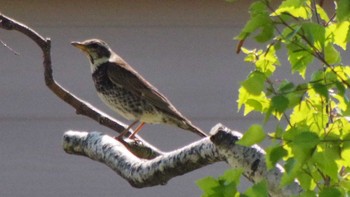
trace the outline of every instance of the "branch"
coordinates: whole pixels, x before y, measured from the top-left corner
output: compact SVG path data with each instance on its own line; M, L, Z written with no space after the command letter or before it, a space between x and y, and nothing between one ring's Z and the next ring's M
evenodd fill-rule
M126 128L126 125L102 112L97 109L90 104L84 101L65 89L54 80L53 75L52 65L51 58L51 42L49 38L45 38L32 29L23 24L0 13L0 28L7 30L14 30L24 34L36 43L43 52L43 64L44 70L45 82L48 88L57 96L62 100L71 106L76 110L76 113L81 115L86 116L111 129L120 133ZM136 136L136 139L141 142L151 150L151 158L162 154L160 151L148 143L138 136ZM133 154L139 154L140 157L143 157L143 153L136 152ZM129 135L132 131L130 128Z
M10 47L4 42L1 40L0 39L0 43L9 50L16 55L21 55L19 53Z
M260 147L256 145L249 147L241 146L234 143L243 136L242 134L236 131L232 131L229 129L219 124L212 129L211 135L212 133L211 141L215 144L220 156L225 158L228 164L233 168L243 168L244 170L243 175L249 180L255 183L266 179L268 186L268 190L271 196L294 196L299 194L303 191L299 184L295 182L283 188L282 189L280 185L282 176L284 172L283 167L278 164L272 169L267 169L264 150Z
M71 154L82 155L105 164L130 183L134 187L140 188L158 185L164 185L170 179L218 161L227 161L232 168L244 168L243 175L253 182L258 182L262 180L267 180L269 192L271 196L287 196L296 195L301 192L301 188L297 183L293 183L284 188L280 189L280 182L283 172L282 167L278 166L270 170L267 169L263 151L259 146L247 147L234 144L242 136L239 132L232 131L219 124L212 129L211 137L204 138L189 145L149 160L141 159L131 154L125 146L119 142L108 136L97 132L89 132L67 131L64 135L63 147L65 151Z
M63 144L64 150L68 153L86 156L94 160L104 163L128 181L135 187L146 187L156 185L162 185L172 178L218 161L225 161L235 168L239 167L244 169L244 176L255 183L266 178L271 196L284 196L297 195L301 190L298 184L294 183L280 190L279 185L283 171L281 167L277 166L273 169L267 170L264 157L264 152L257 146L249 147L245 147L234 144L242 136L238 132L234 132L220 125L218 125L212 129L213 136L202 139L187 146L177 150L167 153L163 153L138 136L136 141L127 141L122 143L109 136L95 132L91 133L83 132L69 131L64 134L64 140ZM36 32L28 27L0 13L0 28L8 30L13 30L21 32L32 40L39 46L43 53L43 62L45 82L49 89L61 99L75 109L77 114L86 116L120 133L125 129L125 125L101 112L86 102L80 99L62 87L54 80L51 59L51 43L49 38L44 38Z
M66 152L72 154L82 155L101 162L105 164L125 179L134 187L140 188L166 184L168 180L176 176L182 175L186 173L218 161L222 161L216 151L213 144L209 142L209 138L205 138L188 146L182 148L162 155L150 160L141 159L132 154L120 141L118 141L111 137L98 132L87 133L89 132L67 131L64 135L63 147Z

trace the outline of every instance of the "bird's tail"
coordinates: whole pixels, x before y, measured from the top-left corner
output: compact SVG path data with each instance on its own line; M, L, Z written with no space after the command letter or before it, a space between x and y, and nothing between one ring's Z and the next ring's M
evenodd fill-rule
M187 121L186 120L185 124L181 125L178 125L183 129L188 130L202 137L208 137L209 135L204 132L199 128L193 125L191 122Z

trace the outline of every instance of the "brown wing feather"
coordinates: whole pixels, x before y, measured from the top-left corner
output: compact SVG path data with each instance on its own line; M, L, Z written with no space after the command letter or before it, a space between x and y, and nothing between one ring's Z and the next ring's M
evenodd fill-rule
M145 80L129 65L121 58L118 57L114 60L121 66L117 66L112 63L108 65L107 71L109 79L114 83L124 87L127 87L129 91L133 92L135 94L143 97L150 102L159 109L164 112L179 118L185 120L185 119L175 108L165 96L161 94L158 90Z

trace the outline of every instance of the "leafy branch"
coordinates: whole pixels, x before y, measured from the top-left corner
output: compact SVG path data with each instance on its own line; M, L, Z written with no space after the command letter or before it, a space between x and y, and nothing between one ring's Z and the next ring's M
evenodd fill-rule
M255 139L244 136L238 132L229 129L218 123L212 130L210 137L203 138L184 147L168 152L162 152L137 136L137 140L131 140L119 141L114 138L98 132L66 131L63 137L63 148L67 153L86 157L100 162L111 168L115 172L130 183L131 186L139 188L166 184L171 179L215 162L226 162L233 168L239 171L239 175L242 175L252 182L259 183L255 188L261 191L266 195L282 197L285 196L298 195L302 190L297 181L285 187L281 188L279 182L284 171L280 164L268 169L265 160L265 153L262 148L254 144L257 139L263 139L265 136L263 129L258 125L254 125L246 132L255 137ZM43 37L32 29L0 13L0 28L8 30L14 30L20 32L35 42L41 50L43 54L43 62L45 81L46 85L54 94L72 107L79 114L87 116L101 124L114 130L120 132L124 130L124 126L120 122L109 117L88 103L74 95L62 87L59 83L54 80L51 59L51 44L50 39ZM207 181L198 181L198 185L203 188L211 190L211 186L207 184ZM226 188L227 184L233 186L232 183L236 180L233 176L230 181L224 183ZM254 190L249 190L247 194L256 192ZM229 192L236 188L230 187ZM233 173L228 173L229 177Z
M345 51L349 40L350 18L350 1L346 0L333 1L334 8L327 12L323 7L323 1L309 0L283 0L280 5L271 4L269 0L258 0L250 5L250 19L235 39L239 41L237 52L241 51L246 55L245 61L253 65L252 70L239 87L238 108L243 110L245 116L254 111L264 115L264 124L255 124L255 127L263 128L265 123L277 119L275 130L262 138L258 138L247 131L243 137L250 138L251 143L257 143L268 137L273 141L266 149L266 162L270 168L279 162L284 163L285 172L280 183L285 186L297 180L303 189L302 196L345 196L350 189L350 179L348 175L350 171L350 125L348 117L350 113L350 100L348 99L350 83L350 66L342 62L341 50ZM257 48L249 49L244 47L244 41L253 38L256 42L264 44L266 48ZM284 71L290 70L290 75L284 79L276 79L276 70L284 68ZM258 182L250 189L263 192ZM281 63L280 58L285 53L289 63ZM295 73L299 75L295 81Z

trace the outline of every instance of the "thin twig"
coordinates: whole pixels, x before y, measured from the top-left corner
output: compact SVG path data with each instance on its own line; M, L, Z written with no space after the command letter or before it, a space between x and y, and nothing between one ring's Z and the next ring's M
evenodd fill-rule
M5 47L16 55L21 55L19 53L10 47L4 42L0 39L0 43Z
M23 24L0 13L0 28L8 30L14 30L24 34L32 40L39 46L43 53L43 62L45 82L48 88L57 96L62 100L71 106L75 109L77 114L84 115L113 130L120 133L126 128L125 124L117 120L110 117L97 109L90 104L79 98L64 88L58 83L54 80L53 75L52 65L51 58L51 42L49 38L45 38L32 29ZM136 136L136 140L141 143L145 146L149 147L152 152L153 157L162 154L159 150L138 136ZM140 157L142 157L144 153L140 153ZM138 152L132 152L135 154L139 154ZM130 130L129 134L132 132Z

